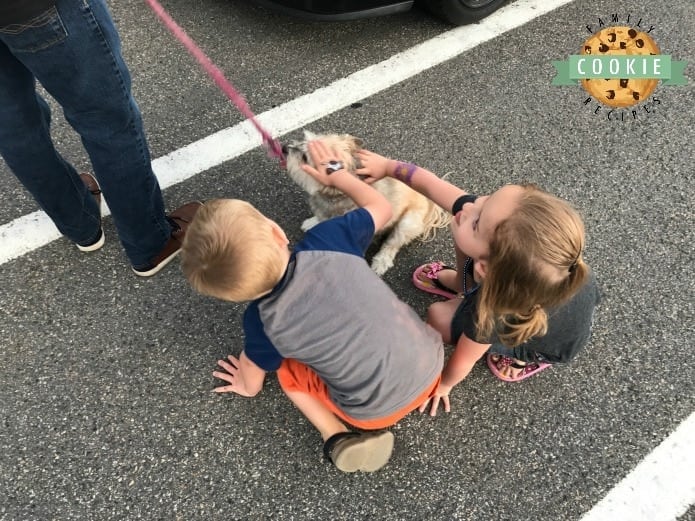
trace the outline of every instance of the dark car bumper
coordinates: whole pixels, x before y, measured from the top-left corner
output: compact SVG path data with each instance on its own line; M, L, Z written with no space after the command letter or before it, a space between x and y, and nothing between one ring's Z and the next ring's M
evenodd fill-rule
M389 0L253 0L258 4L289 15L315 20L334 21L347 20L384 15L407 11L412 7L414 0L401 1Z

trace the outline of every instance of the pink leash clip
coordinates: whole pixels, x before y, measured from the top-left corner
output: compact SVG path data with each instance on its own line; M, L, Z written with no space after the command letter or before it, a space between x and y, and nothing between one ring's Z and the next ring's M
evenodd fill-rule
M188 51L198 62L215 83L235 105L241 113L249 119L261 135L265 147L269 157L277 157L284 169L286 165L285 159L280 142L272 137L258 122L243 96L231 85L222 72L185 32L167 13L157 0L145 0L153 11L174 36L181 42Z

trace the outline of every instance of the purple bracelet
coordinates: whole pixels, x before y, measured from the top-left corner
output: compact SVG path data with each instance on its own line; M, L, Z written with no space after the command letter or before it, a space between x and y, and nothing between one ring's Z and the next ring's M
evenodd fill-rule
M412 176L418 167L414 163L397 162L397 164L393 174L393 177L408 185L411 185Z

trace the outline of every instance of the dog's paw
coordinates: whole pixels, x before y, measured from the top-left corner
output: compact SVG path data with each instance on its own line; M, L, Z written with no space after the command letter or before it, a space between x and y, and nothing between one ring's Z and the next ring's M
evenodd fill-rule
M319 223L319 219L315 216L312 217L307 219L302 222L301 226L301 230L305 232L307 231Z
M373 257L371 265L372 270L378 275L381 276L385 274L394 264L394 260L392 256L380 255L378 254Z

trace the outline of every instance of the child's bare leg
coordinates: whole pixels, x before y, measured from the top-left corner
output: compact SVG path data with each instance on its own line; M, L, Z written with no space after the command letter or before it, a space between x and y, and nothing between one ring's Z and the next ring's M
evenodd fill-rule
M348 432L348 428L327 408L317 399L309 394L298 392L286 392L287 396L310 422L320 433L324 441L336 434L342 432Z
M427 323L440 333L444 342L444 343L451 344L451 325L454 314L461 301L460 299L456 298L447 301L434 303L428 308L427 315Z
M313 396L299 392L285 392L289 398L320 433L324 442L324 453L334 464L338 469L344 472L353 472L357 471L370 472L376 471L385 465L390 458L393 448L393 434L389 431L359 433L350 431L326 406Z

